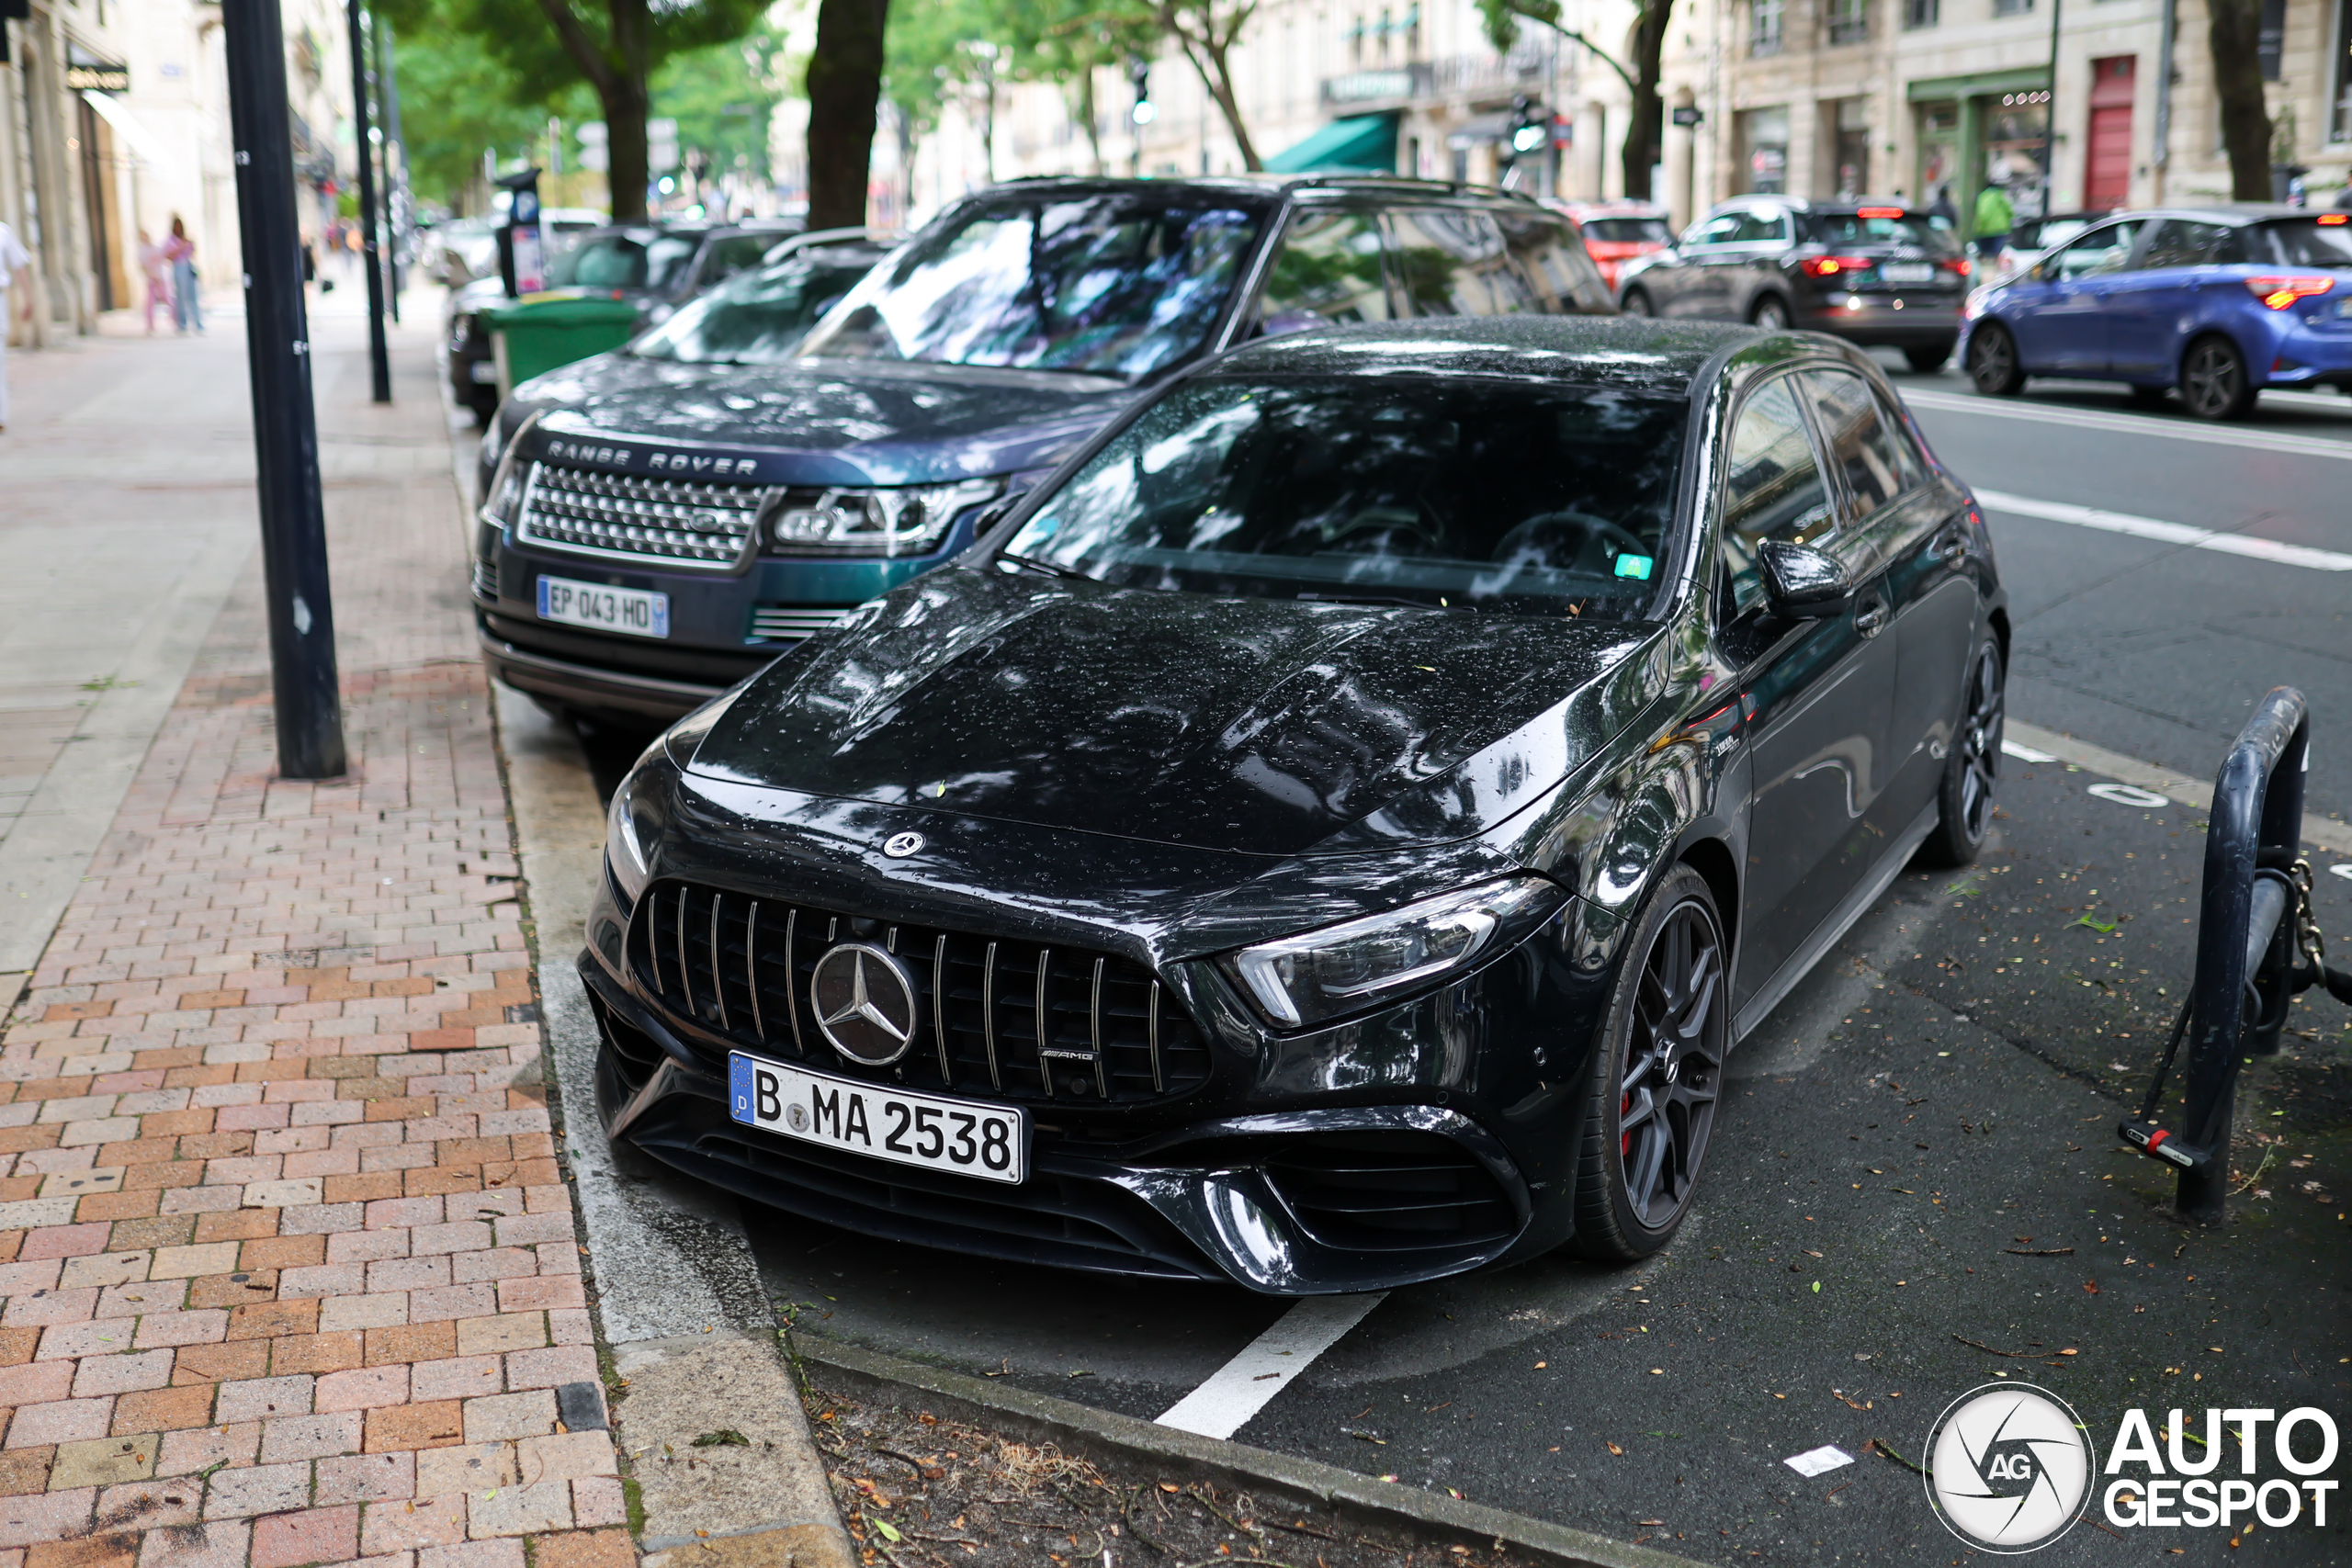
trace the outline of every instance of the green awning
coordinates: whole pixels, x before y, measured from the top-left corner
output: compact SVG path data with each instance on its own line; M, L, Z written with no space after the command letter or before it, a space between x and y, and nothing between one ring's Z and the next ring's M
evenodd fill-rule
M1397 128L1401 111L1387 111L1336 119L1284 151L1266 160L1265 168L1272 172L1291 173L1340 169L1392 173L1396 172Z

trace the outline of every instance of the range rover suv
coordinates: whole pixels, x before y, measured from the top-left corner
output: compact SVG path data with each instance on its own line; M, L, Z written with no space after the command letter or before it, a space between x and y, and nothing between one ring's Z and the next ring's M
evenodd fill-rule
M735 279L630 344L519 388L485 444L493 467L476 536L473 592L485 653L498 677L549 705L609 723L649 725L683 716L810 635L842 625L858 606L969 547L984 515L1044 477L1105 424L1200 357L1250 337L1337 323L1440 316L1614 312L1574 223L1526 198L1442 183L1382 177L1240 177L1143 181L1060 178L1012 181L959 202L875 266L806 333L762 325L749 299L769 275ZM822 290L775 284L775 311L789 324Z

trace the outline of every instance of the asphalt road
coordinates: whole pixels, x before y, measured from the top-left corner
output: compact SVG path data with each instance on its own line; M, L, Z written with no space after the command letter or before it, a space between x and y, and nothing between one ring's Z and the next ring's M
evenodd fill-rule
M2352 1285L2352 1014L2307 998L2280 1058L2251 1066L2241 1091L2242 1218L2222 1232L2191 1235L2174 1221L2162 1172L2116 1150L2111 1124L2138 1091L2187 976L2201 839L2188 812L2123 806L2090 794L2096 774L2010 761L1999 839L1970 874L1908 873L1733 1059L1734 1090L1694 1213L1669 1251L1637 1271L1557 1259L1388 1295L1234 1434L1238 1438L1716 1562L1952 1562L1971 1555L1928 1511L1917 1475L1863 1447L1875 1438L1915 1462L1937 1412L1962 1392L2006 1375L2065 1396L2103 1446L2127 1406L2323 1407L2352 1418L2352 1337L2341 1303ZM2191 775L2209 776L2255 698L2274 683L2301 685L2315 711L2312 810L2352 817L2352 786L2335 761L2352 752L2352 573L2101 528L1996 503L1987 508L2017 622L2012 715ZM1288 1308L1233 1290L1171 1288L974 1263L756 1211L746 1215L775 1306L803 1328L1152 1417L1216 1373ZM1979 488L2046 513L2073 507L2352 556L2352 399L2282 399L2230 430L2131 410L2120 390L2057 387L1985 408L1950 375L1898 378L1937 451ZM2325 1528L2144 1530L2127 1540L2086 1522L2044 1561L2103 1562L2178 1551L2192 1563L2254 1551L2282 1563L2352 1560L2342 1507ZM2352 880L2321 861L2319 919L2352 954ZM1860 1459L1811 1481L1781 1461L1827 1442Z

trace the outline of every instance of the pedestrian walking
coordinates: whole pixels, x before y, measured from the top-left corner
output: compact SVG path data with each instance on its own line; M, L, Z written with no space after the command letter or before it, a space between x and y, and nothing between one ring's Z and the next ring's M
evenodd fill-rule
M1973 228L1980 256L1989 265L1997 263L2014 224L2014 209L2005 188L1996 184L1988 184L1980 193L1975 206Z
M168 263L165 246L153 242L146 230L139 230L138 263L145 284L145 333L150 336L154 335L156 312L160 305L168 320L173 316L172 296L168 279Z
M171 235L163 248L171 266L173 306L176 331L183 335L191 331L201 336L205 329L198 301L194 244L187 236L183 220L175 213L170 222Z
M32 259L6 220L0 220L0 432L5 432L8 412L6 354L9 325L8 305L17 276L29 266ZM31 290L28 284L21 318L29 323L33 314Z

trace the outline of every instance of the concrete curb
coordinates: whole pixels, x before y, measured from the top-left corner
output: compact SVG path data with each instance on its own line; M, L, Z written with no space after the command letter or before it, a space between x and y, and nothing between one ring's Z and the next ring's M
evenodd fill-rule
M1145 1459L1170 1476L1243 1486L1261 1496L1278 1495L1374 1531L1408 1529L1416 1536L1486 1550L1500 1544L1556 1568L1701 1568L1695 1560L1353 1472L1335 1466L1194 1434L818 1337L792 1335L792 1350L802 1361L824 1369L831 1387L901 1403L917 1393L924 1409L1023 1436L1049 1438L1067 1452L1127 1461Z

